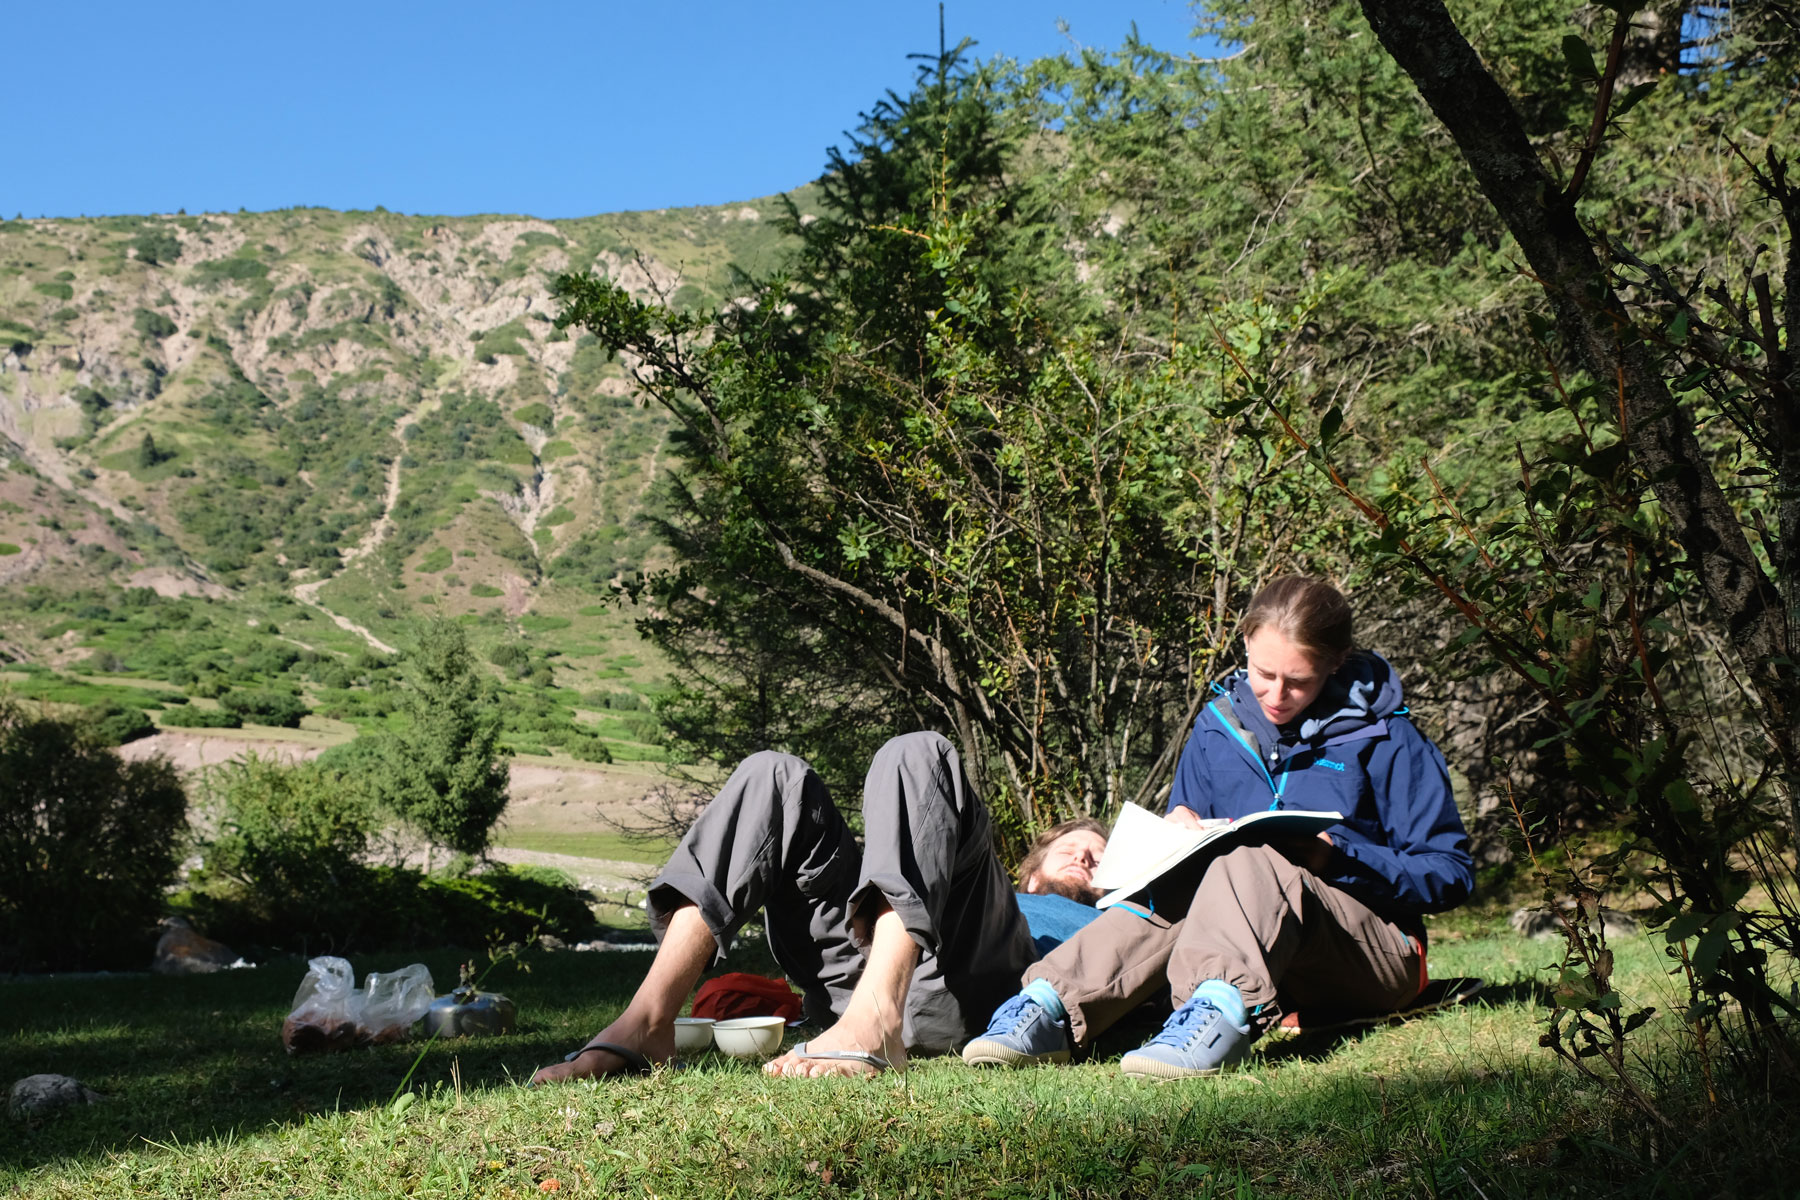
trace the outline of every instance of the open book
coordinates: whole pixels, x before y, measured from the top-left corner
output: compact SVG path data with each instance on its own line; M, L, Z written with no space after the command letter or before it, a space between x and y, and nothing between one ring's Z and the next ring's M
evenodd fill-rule
M1200 830L1179 826L1129 802L1122 807L1103 856L1093 876L1092 885L1107 892L1096 904L1102 910L1139 892L1179 865L1203 853L1209 855L1238 845L1291 836L1312 836L1344 819L1339 812L1296 810L1266 810L1231 821L1207 821Z

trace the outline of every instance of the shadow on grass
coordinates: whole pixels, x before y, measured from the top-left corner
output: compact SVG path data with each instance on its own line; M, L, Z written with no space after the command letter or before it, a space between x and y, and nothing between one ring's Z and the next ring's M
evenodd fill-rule
M522 965L505 961L488 976L486 988L509 995L519 1006L519 1030L506 1036L365 1048L337 1054L290 1057L281 1043L281 1027L306 967L300 959L280 959L256 969L187 978L129 975L76 978L17 978L0 983L0 1003L8 1017L8 1035L0 1060L0 1087L29 1074L53 1073L76 1077L108 1098L102 1103L33 1120L0 1122L0 1163L9 1169L97 1157L147 1141L179 1144L304 1120L313 1114L381 1105L395 1093L423 1047L425 1055L412 1081L447 1079L454 1059L465 1088L509 1086L583 1042L626 1002L646 971L652 955L642 952L531 954ZM424 961L440 994L454 986L459 961L481 955L444 951L352 956L358 976Z

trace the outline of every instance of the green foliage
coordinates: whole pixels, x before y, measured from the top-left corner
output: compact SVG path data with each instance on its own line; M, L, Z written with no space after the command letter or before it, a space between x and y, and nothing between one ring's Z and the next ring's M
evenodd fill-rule
M58 300L67 301L73 299L73 289L69 284L61 282L41 282L34 285L33 290L38 293Z
M352 779L316 765L291 766L250 755L207 771L202 787L219 832L202 849L203 867L195 882L217 900L230 902L268 926L298 938L341 932L340 896L361 877L361 856L375 827L374 805Z
M482 582L470 586L469 592L472 597L479 598L495 598L504 595L504 590Z
M181 253L181 243L174 233L164 226L153 226L140 233L128 243L139 261L149 265L170 265L179 260Z
M788 216L804 247L789 274L747 283L751 302L711 315L662 310L586 276L561 279L565 317L637 363L637 383L679 419L680 476L666 533L682 558L679 570L626 585L660 611L640 624L682 672L660 712L679 744L724 763L770 744L803 752L835 782L852 782L875 741L904 727L935 726L955 733L978 791L1010 800L1001 813L1008 832L1153 796L1169 775L1195 698L1229 644L1229 606L1277 562L1306 561L1325 503L1292 481L1293 451L1278 438L1241 431L1234 419L1256 396L1232 364L1288 370L1294 335L1310 321L1328 280L1289 303L1219 302L1182 275L1155 280L1187 317L1171 328L1167 312L1107 308L1112 285L1083 290L1074 253L1086 219L1045 208L1013 165L1030 142L1030 121L1003 98L1012 81L990 69L966 70L955 56L923 70L913 96L876 106L847 153L833 155L815 222Z
M554 428L554 418L550 409L544 403L533 403L515 410L512 415L514 420L522 424L534 426L548 433Z
M146 431L141 438L135 457L136 466L141 470L150 470L175 457L175 453L159 448L151 431Z
M513 320L476 338L473 353L478 361L491 362L499 355L524 356L527 352L521 344L521 339L529 341L530 336L521 321Z
M291 693L266 690L231 690L218 697L220 706L226 712L247 723L288 728L298 728L300 720L311 711L301 698Z
M508 795L506 754L499 742L501 718L470 653L460 626L439 620L422 626L406 662L408 686L402 703L409 723L385 740L382 769L373 775L374 785L385 806L432 843L463 854L480 854L488 845L492 827L506 806Z
M174 769L162 758L126 764L86 724L44 716L29 716L11 701L0 700L0 961L6 969L142 968L153 946L152 926L162 911L163 889L173 878L188 802Z
M89 723L96 738L104 745L115 746L155 734L158 728L155 723L142 708L114 702L107 702L84 710L84 719Z
M177 331L177 327L173 321L166 316L151 309L139 308L135 311L133 325L138 333L147 338L160 341L174 335Z
M291 767L252 756L209 771L205 785L219 832L202 850L204 865L180 903L217 936L263 946L295 950L320 941L341 946L493 945L496 941L527 941L540 932L569 937L590 936L594 921L583 892L559 872L501 869L470 877L435 875L367 864L364 851L376 825L376 806L369 789L386 765L377 747Z
M241 728L244 719L233 712L190 705L163 712L158 720L162 726L186 728Z
M235 255L231 257L208 260L200 263L188 271L188 279L191 284L206 290L214 290L228 283L243 284L264 280L270 270L265 263L255 258Z

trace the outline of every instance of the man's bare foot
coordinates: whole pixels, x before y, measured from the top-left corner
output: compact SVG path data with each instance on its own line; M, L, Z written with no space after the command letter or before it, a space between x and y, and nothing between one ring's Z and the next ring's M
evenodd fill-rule
M602 1031L591 1041L611 1043L635 1051L654 1065L665 1062L674 1056L674 1025L646 1026L628 1019L628 1013ZM637 1066L614 1052L597 1048L583 1050L572 1060L541 1068L532 1076L531 1085L635 1073Z
M881 1070L873 1064L848 1057L825 1057L826 1052L850 1051L869 1054L884 1059L895 1069L904 1069L906 1062L905 1051L897 1034L888 1037L873 1023L853 1021L851 1013L823 1033L804 1044L807 1054L803 1056L792 1050L766 1063L763 1069L768 1074L795 1078L834 1075L871 1078Z

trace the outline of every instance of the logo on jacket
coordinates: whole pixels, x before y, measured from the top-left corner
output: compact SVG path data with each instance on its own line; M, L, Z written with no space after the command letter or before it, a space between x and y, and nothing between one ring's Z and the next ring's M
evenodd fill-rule
M1316 765L1337 771L1342 772L1346 770L1346 766L1344 763L1321 758L1317 761Z

